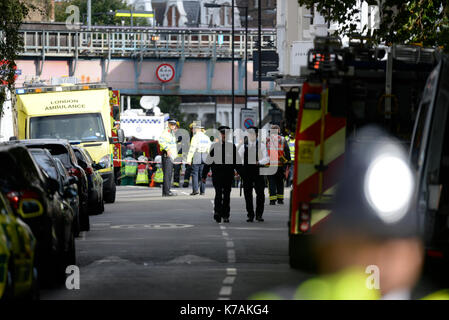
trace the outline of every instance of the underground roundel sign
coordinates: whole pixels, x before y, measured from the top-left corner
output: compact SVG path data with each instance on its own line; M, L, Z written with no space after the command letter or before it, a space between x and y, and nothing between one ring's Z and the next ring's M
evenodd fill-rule
M167 64L163 64L159 65L156 71L156 75L160 82L167 82L171 81L174 77L175 75L175 71L173 67L171 65Z

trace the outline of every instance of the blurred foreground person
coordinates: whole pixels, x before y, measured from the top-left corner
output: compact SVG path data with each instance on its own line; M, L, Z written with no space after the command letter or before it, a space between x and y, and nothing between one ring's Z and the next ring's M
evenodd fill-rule
M423 243L419 231L418 218L415 214L414 208L410 206L415 189L414 178L408 164L406 153L398 142L389 137L381 130L374 128L361 129L357 137L348 143L347 163L336 194L334 208L328 219L317 231L315 247L320 276L307 280L298 287L254 295L252 299L349 300L375 300L379 299L392 300L400 300L411 299L412 291L420 276L424 257ZM428 297L434 299L446 299L449 293L442 291Z
M215 191L214 210L214 218L218 224L223 218L223 222L228 223L230 215L230 196L232 184L234 178L235 170L239 171L240 160L234 144L227 141L226 131L231 129L225 125L218 128L221 135L221 141L212 144L211 149L202 173L202 183L205 184L208 173L212 168L212 180Z

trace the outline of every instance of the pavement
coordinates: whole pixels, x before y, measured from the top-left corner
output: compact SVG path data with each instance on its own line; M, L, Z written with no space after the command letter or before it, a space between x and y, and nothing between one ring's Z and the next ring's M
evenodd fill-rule
M82 233L76 241L77 263L80 273L80 289L69 290L65 287L41 291L41 299L112 299L211 300L246 299L255 293L280 287L293 287L312 275L289 268L288 261L288 232L287 228L289 195L290 190L286 188L285 205L268 206L268 191L266 191L264 222L247 223L244 198L239 196L239 188L233 188L231 198L231 212L230 223L216 223L212 216L214 191L209 185L205 195L190 196L191 188L171 189L179 195L175 197L162 197L161 189L131 186L119 186L115 204L106 204L104 214L90 217L91 231Z

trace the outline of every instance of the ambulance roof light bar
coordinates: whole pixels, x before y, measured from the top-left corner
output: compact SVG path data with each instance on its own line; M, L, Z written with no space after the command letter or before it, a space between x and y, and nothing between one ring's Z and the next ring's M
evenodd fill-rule
M106 84L102 83L92 83L88 84L67 85L49 86L36 86L20 88L16 89L16 95L25 94L40 93L53 92L74 91L78 91L94 89L101 89L108 88Z

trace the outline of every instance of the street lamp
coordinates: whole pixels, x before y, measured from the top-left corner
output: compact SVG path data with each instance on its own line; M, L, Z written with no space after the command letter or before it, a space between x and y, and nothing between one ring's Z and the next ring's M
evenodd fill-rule
M232 40L232 59L231 57L232 65L232 109L232 128L234 132L235 127L234 123L235 103L235 82L234 78L235 68L234 64L235 62L234 52L235 48L234 37L235 30L234 29L234 8L236 7L240 9L245 9L245 109L247 109L248 95L248 79L247 66L248 54L247 50L248 46L248 6L235 6L234 0L232 0L232 5L223 4L205 3L203 7L210 8L231 7L232 13L232 30L231 34Z

